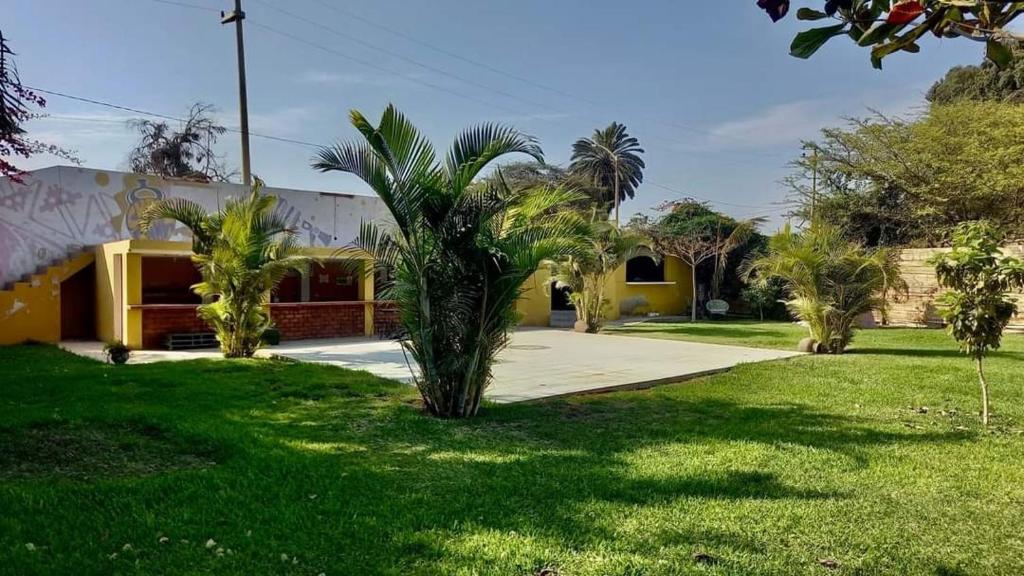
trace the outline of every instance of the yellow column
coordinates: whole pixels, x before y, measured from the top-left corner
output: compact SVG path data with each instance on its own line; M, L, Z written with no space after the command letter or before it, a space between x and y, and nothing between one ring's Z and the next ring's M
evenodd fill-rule
M124 311L123 316L124 320L123 341L129 348L137 349L142 347L142 310L132 306L142 304L142 256L138 254L126 253L123 259L124 270L122 275L124 282L123 292L124 296Z
M362 260L359 269L359 296L360 300L364 301L364 334L367 336L372 336L374 332L374 305L375 293L373 267L373 260Z

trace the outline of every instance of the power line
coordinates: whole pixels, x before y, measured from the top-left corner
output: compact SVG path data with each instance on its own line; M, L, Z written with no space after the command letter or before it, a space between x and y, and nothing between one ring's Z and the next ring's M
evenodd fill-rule
M128 112L135 114L183 123L186 121L181 118L139 109L94 99L30 86L24 86L29 90L67 99L91 104ZM265 139L310 147L320 149L322 145L295 139L256 133L249 131L251 136ZM68 120L89 121L98 120L108 122L108 120L98 119L67 118ZM233 133L241 133L241 129L228 127L226 130ZM55 118L53 115L48 117Z
M339 37L346 39L369 49L374 50L430 71L482 89L489 91L507 98L543 108L550 112L556 112L543 103L524 98L516 94L497 89L465 77L419 61L387 48L381 47L326 25L278 7L264 0L252 0L277 12L299 21L321 29Z
M184 119L168 115L115 104L111 102L32 86L25 86L30 90L85 103L148 117L184 123ZM653 187L677 194L685 197L721 205L740 208L771 209L772 205L760 204L743 204L692 195L662 183L648 179L644 182ZM259 133L250 131L251 136L319 150L324 146L316 143L298 139ZM119 123L123 121L111 119L63 117L50 115L45 118L84 122ZM238 128L225 128L228 132L241 133ZM778 211L785 208L780 206L774 210Z

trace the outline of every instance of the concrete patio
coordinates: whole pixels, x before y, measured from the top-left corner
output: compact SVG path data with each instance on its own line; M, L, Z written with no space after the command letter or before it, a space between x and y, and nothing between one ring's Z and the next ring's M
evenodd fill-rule
M621 336L581 334L565 330L543 329L523 329L515 333L508 348L501 353L494 368L494 381L487 393L488 400L500 403L509 403L583 393L592 393L623 389L635 389L684 380L723 371L742 363L782 359L800 355L796 352ZM260 351L261 356L272 355L298 361L319 363L370 372L380 376L410 383L413 378L400 346L396 342L362 338L311 340L288 342ZM195 351L142 351L134 353L131 363L220 357L216 350ZM79 354L102 359L101 346L97 343L64 343L64 348Z

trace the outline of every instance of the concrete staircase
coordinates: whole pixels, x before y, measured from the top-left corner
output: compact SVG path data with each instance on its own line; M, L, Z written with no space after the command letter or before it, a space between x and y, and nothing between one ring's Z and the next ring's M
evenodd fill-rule
M35 273L25 275L22 279L8 284L0 293L0 345L13 344L29 340L45 342L56 342L60 340L60 290L62 282L95 261L95 253L92 247L83 247L65 258L40 267Z

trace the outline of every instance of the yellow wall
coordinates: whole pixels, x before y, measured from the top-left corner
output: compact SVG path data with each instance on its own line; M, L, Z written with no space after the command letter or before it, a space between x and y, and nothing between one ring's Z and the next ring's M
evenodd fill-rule
M60 341L61 323L60 317L61 307L60 293L61 283L93 262L95 256L90 252L84 252L73 256L57 265L49 267L41 274L32 274L28 282L16 282L11 290L0 291L0 345L14 344L30 340L54 343Z
M626 267L622 266L610 277L605 287L605 296L609 303L605 319L614 320L620 319L622 304L630 299L643 297L648 305L636 308L634 313L638 315L652 313L663 315L676 315L686 313L690 306L692 286L689 266L674 257L667 257L665 263L665 283L626 283ZM550 276L548 270L539 270L524 284L524 293L517 303L517 310L522 317L521 326L550 326L550 291L548 287Z
M647 306L635 308L634 313L638 315L649 313L656 313L660 315L677 315L685 313L689 308L692 296L692 282L689 266L675 257L665 257L665 283L627 283L625 266L620 267L615 274L615 280L617 291L617 300L612 301L615 317L618 317L622 304L632 299L641 297L647 301Z
M517 311L521 318L520 324L526 326L549 326L551 313L551 295L548 286L550 282L550 273L546 270L540 270L535 273L524 283L522 296L517 300Z

